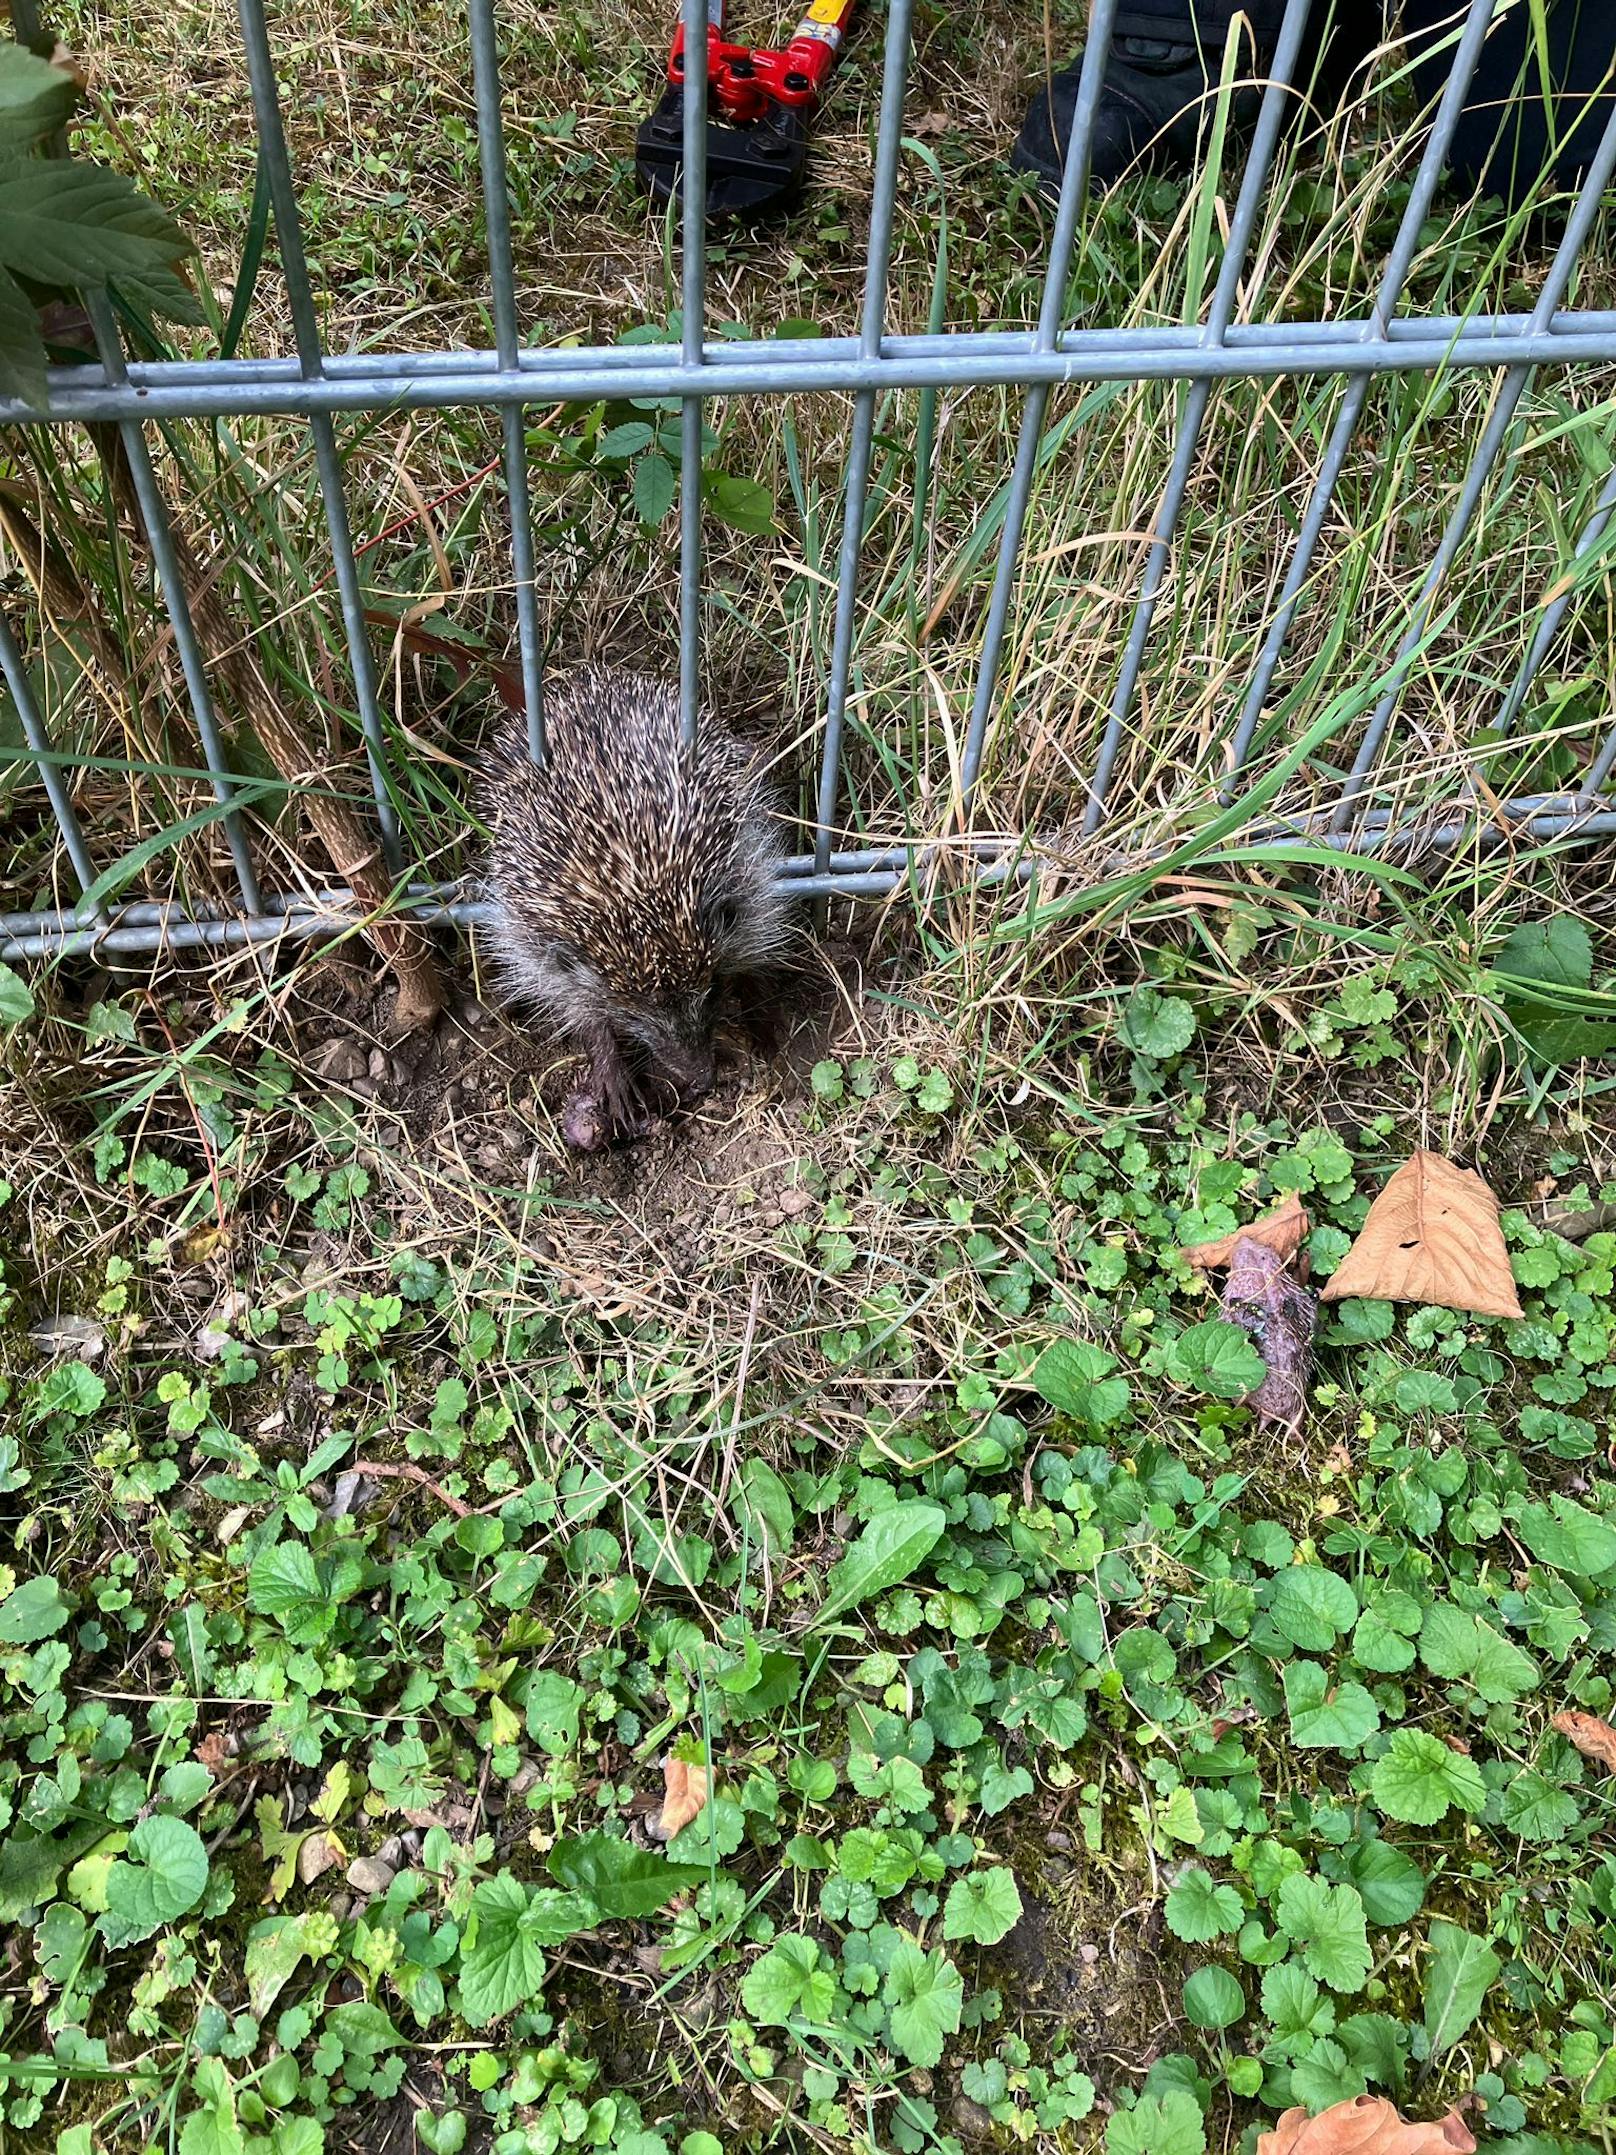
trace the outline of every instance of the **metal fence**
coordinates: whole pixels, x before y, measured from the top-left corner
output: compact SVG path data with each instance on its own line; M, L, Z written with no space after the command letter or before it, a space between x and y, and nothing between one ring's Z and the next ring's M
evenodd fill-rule
M887 294L911 35L911 0L889 0L861 323L856 336L737 345L705 337L705 81L693 68L685 101L681 346L526 349L513 267L493 0L467 0L496 340L492 350L330 354L323 348L262 0L240 0L241 22L297 356L128 364L106 299L89 302L101 364L52 371L47 410L0 402L0 423L34 425L113 422L120 428L229 853L235 903L103 902L66 777L76 758L53 749L13 625L0 618L0 662L70 870L88 902L0 917L0 957L218 947L324 935L353 925L352 892L266 892L223 742L145 431L157 421L256 414L295 415L310 428L351 666L352 705L368 749L377 818L401 903L425 921L473 923L482 911L474 888L414 882L402 845L335 425L337 415L473 404L500 412L518 645L534 753L543 756L541 648L523 412L533 405L624 396L681 399L680 685L686 733L696 728L702 666L702 424L705 399L853 393L835 614L810 845L782 871L798 896L886 895L915 870L916 848L836 846L864 518L878 399L885 391L979 384L1018 388L1024 397L976 680L957 770L966 824L1001 691L1001 659L1016 600L1023 536L1053 390L1072 383L1169 381L1188 385L1131 612L1118 625L1119 662L1098 758L1086 779L1083 831L1097 833L1114 809L1113 784L1213 387L1232 377L1340 377L1345 387L1273 609L1227 737L1218 802L1236 802L1333 498L1375 377L1391 372L1485 369L1497 382L1464 487L1404 612L1401 637L1336 798L1306 826L1315 843L1368 849L1397 841L1398 815L1368 798L1442 587L1499 462L1513 454L1517 407L1536 367L1571 369L1616 361L1616 312L1568 311L1563 303L1616 164L1616 119L1605 131L1529 314L1406 317L1397 312L1496 0L1472 0L1458 28L1450 71L1367 317L1309 322L1236 320L1240 289L1303 43L1309 0L1290 0L1204 321L1187 327L1063 328L1101 78L1117 0L1093 0L1076 110L1034 329L888 334ZM1592 753L1576 790L1461 806L1421 830L1427 845L1506 833L1537 841L1616 833L1616 727ZM1492 729L1495 740L1513 729L1616 508L1615 470L1576 539L1573 560L1545 591ZM683 0L687 50L704 50L709 0Z

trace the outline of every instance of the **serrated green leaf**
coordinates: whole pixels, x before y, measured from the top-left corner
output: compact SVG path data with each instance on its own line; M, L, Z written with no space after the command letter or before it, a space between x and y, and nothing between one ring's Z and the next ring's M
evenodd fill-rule
M1298 1950L1309 1973L1336 1991L1353 1992L1364 1987L1372 1962L1367 1942L1364 1905L1355 1887L1346 1884L1330 1885L1311 1875L1291 1875L1282 1882L1276 1905L1277 1922Z
M1420 1659L1433 1674L1470 1683L1483 1698L1494 1704L1511 1703L1536 1689L1541 1674L1532 1658L1479 1617L1443 1601L1428 1609L1419 1635Z
M590 1901L601 1918L637 1920L653 1914L680 1892L709 1881L710 1871L706 1864L677 1864L601 1831L559 1840L547 1858L547 1868L557 1883Z
M1266 1364L1243 1328L1218 1317L1188 1327L1170 1345L1166 1367L1172 1380L1214 1397L1232 1400L1243 1399L1261 1384L1266 1373Z
M1347 1869L1363 1900L1367 1920L1379 1926L1395 1925L1410 1921L1423 1905L1426 1881L1422 1871L1402 1850L1379 1838L1356 1841L1347 1854Z
M1117 1366L1115 1357L1086 1342L1057 1338L1042 1351L1034 1368L1032 1381L1039 1394L1053 1407L1097 1428L1117 1420L1127 1409L1131 1394L1127 1380L1113 1374Z
M161 1814L142 1819L131 1835L125 1855L112 1864L107 1880L105 1911L98 1924L111 1946L120 1947L139 1942L196 1907L206 1889L208 1874L207 1851L195 1829L180 1819Z
M299 1914L272 1917L253 1926L248 1935L244 1966L250 2009L261 2022L304 1957L317 1961L335 1950L339 1935L338 1924L328 1911L318 1909Z
M1185 1051L1196 1034L1197 1022L1192 1005L1145 983L1133 989L1123 1010L1122 1031L1124 1040L1135 1053L1153 1060L1167 1060Z
M32 1644L61 1631L71 1613L54 1576L40 1575L19 1584L0 1603L0 1643L15 1645Z
M985 1867L957 1879L950 1888L944 1907L943 1936L949 1940L970 1940L986 1947L997 1943L1007 1935L1022 1915L1022 1902L1013 1873L1006 1867Z
M73 290L162 270L192 251L190 242L171 218L121 174L96 165L52 159L31 164L0 177L0 260L13 272L48 287Z
M1500 1816L1505 1829L1532 1843L1551 1843L1560 1839L1575 1825L1581 1813L1576 1800L1537 1771L1529 1769L1513 1776L1504 1789Z
M1205 2123L1194 2095L1181 2088L1173 2088L1158 2096L1143 2094L1132 2109L1117 2109L1107 2123L1105 2141L1106 2155L1205 2155L1206 2141Z
M1590 985L1593 971L1593 947L1587 926L1573 915L1563 914L1541 921L1520 924L1509 935L1491 962L1495 971L1524 981L1584 989Z
M1238 1890L1225 1883L1215 1883L1208 1872L1199 1865L1190 1865L1170 1890L1165 1905L1166 1924L1176 1937L1189 1944L1203 1944L1238 1931L1245 1911Z
M1299 1747L1357 1750L1379 1729L1381 1714L1367 1689L1349 1680L1331 1687L1325 1669L1306 1659L1287 1663L1282 1675L1293 1740Z
M1267 1589L1267 1613L1275 1629L1291 1645L1305 1652L1327 1652L1354 1623L1358 1614L1358 1600L1349 1582L1318 1564L1292 1564L1276 1574Z
M748 1972L742 1984L742 2004L749 2017L763 2026L784 2026L799 2019L820 2027L829 2024L835 2012L837 1988L835 1977L816 1942L802 1933L787 1933L778 1938Z
M672 507L677 491L677 479L672 463L658 451L648 451L637 459L633 467L633 497L636 513L646 525L660 524Z
M469 1920L462 1944L459 1981L462 2009L469 2024L482 2027L510 2013L539 1994L546 1966L546 1949L594 1926L597 1911L583 1895L546 1888L531 1889L505 1871L479 1884L472 1895Z
M912 1941L904 1938L893 1951L882 1988L882 1999L888 2010L888 2030L893 2047L913 2064L924 2067L936 2066L942 2058L945 2036L958 2032L963 2006L963 1983L958 1969L939 1948L928 1953Z
M1472 1815L1479 1814L1485 1805L1485 1788L1479 1768L1472 1759L1455 1752L1428 1731L1404 1727L1393 1732L1386 1751L1374 1765L1370 1789L1378 1806L1387 1816L1406 1823L1422 1825L1435 1824L1454 1806Z

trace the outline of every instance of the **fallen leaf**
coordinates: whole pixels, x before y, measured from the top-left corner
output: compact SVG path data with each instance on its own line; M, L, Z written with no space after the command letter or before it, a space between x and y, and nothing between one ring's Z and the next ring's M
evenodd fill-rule
M705 1768L671 1755L664 1762L665 1793L659 1817L648 1830L657 1840L668 1840L697 1817L707 1802L709 1793L708 1778Z
M184 1236L180 1244L180 1252L185 1262L194 1265L204 1264L229 1243L230 1231L227 1225L211 1224L199 1228Z
M229 1738L221 1731L212 1731L205 1735L194 1748L192 1756L216 1776L222 1773L231 1755Z
M1215 1240L1187 1246L1182 1253L1193 1267L1202 1270L1221 1269L1231 1263L1236 1245L1241 1240L1253 1241L1277 1253L1286 1262L1295 1256L1312 1225L1297 1193L1291 1191L1275 1209L1260 1219Z
M1451 2110L1443 2119L1427 2123L1404 2120L1388 2099L1365 2095L1332 2105L1311 2119L1304 2108L1293 2108L1282 2114L1274 2128L1258 2136L1255 2155L1474 2155L1476 2140L1458 2113Z
M1293 1439L1300 1434L1306 1415L1308 1378L1317 1307L1314 1296L1299 1282L1288 1257L1276 1248L1244 1234L1236 1238L1220 1308L1223 1316L1246 1332L1266 1364L1264 1378L1248 1398L1260 1424L1278 1427Z
M1328 1475L1338 1476L1348 1474L1352 1471L1353 1464L1351 1455L1346 1446L1339 1441L1328 1450L1322 1463L1323 1471Z
M316 1832L308 1835L299 1845L297 1861L297 1875L302 1884L309 1885L341 1861L340 1843L324 1833Z
M106 1335L104 1327L94 1320L80 1316L66 1315L47 1320L29 1331L29 1339L43 1353L53 1356L71 1355L86 1363L94 1363L106 1349Z
M1419 1150L1392 1176L1373 1203L1360 1234L1323 1290L1323 1301L1334 1302L1350 1297L1419 1303L1487 1316L1518 1318L1522 1315L1501 1230L1497 1198L1479 1175L1429 1151Z
M1566 1737L1582 1755L1597 1760L1616 1773L1616 1727L1592 1714L1574 1710L1567 1710L1553 1715L1550 1726Z

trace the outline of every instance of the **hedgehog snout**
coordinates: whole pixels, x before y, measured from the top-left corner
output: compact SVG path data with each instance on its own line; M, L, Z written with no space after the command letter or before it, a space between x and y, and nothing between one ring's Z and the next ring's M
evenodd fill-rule
M676 1094L679 1105L687 1105L710 1091L714 1080L713 997L709 990L660 1003L639 1005L631 1014L626 1029L644 1054L652 1074Z

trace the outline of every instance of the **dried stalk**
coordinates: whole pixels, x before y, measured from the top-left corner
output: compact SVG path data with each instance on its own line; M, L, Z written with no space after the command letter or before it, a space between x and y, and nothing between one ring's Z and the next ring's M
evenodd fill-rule
M444 1007L444 993L427 933L413 922L385 915L392 898L392 881L382 857L378 835L349 803L330 796L331 756L323 746L316 746L275 696L250 641L231 620L214 579L203 570L176 518L169 514L170 534L191 619L205 659L261 742L281 778L298 793L335 874L373 914L362 932L392 970L397 984L393 1023L399 1032L427 1027ZM119 512L127 518L138 542L149 550L149 541L122 441L114 427L90 427Z

